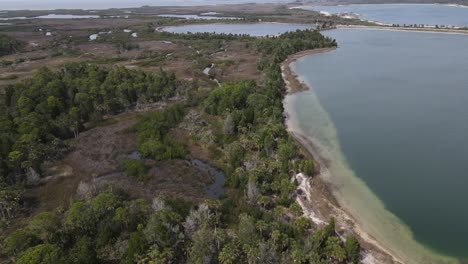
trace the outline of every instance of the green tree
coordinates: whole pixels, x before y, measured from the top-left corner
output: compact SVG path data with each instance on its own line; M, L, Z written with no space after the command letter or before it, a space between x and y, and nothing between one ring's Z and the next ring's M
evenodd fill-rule
M294 225L301 229L309 229L313 226L311 220L306 217L300 216L302 217L298 217L294 222Z
M29 229L23 228L24 229L19 229L14 232L6 238L3 244L3 253L6 253L8 255L17 255L27 249L40 243L40 239Z
M201 263L211 263L215 260L217 255L216 252L216 247L214 238L213 234L213 230L206 226L204 226L195 232L192 237L192 245L189 252L188 263L198 264Z
M0 56L11 54L18 51L26 45L21 41L14 39L14 38L4 34L0 34Z
M304 160L302 163L302 171L305 175L309 176L313 176L315 172L315 162L312 160Z
M112 220L113 221L122 225L123 230L136 231L139 224L146 224L146 222L150 213L150 206L145 200L141 199L138 199L130 201L125 201L122 207L120 207L115 210L115 214Z
M347 237L344 247L346 251L348 261L354 264L355 264L359 263L360 251L360 245L356 237L351 235Z
M72 231L76 231L76 233L90 234L93 224L93 219L88 206L85 202L74 202L65 214L64 219L64 224L66 228Z
M239 215L238 234L238 238L241 244L248 244L252 243L256 241L258 236L254 221L252 217L248 215L244 214Z
M32 218L28 225L28 229L37 235L40 239L46 243L52 242L53 239L60 227L60 219L56 213L48 212L44 212L38 214Z
M148 244L146 240L142 230L141 229L137 231L132 233L131 233L126 254L126 263L131 264L136 262L137 257L141 255L147 250L148 246Z
M158 245L153 245L146 253L145 255L139 257L137 261L138 264L146 264L167 263L173 263L175 258L174 253L171 249L166 248L160 251Z
M326 255L331 258L340 262L345 260L346 258L346 253L345 249L341 246L341 241L338 237L334 236L330 236L326 241L325 250Z
M43 244L32 247L21 253L16 263L19 264L32 264L30 263L39 264L49 264L53 263L56 264L65 263L63 257L63 253L62 249L55 245L49 244Z
M179 240L183 239L183 235L180 223L181 219L180 215L168 209L162 209L152 214L148 222L146 227L143 232L148 242L157 244L161 248L170 248L174 247Z
M97 255L95 249L95 244L94 244L92 239L88 237L84 236L80 238L79 238L72 248L71 249L67 256L67 263L84 264L91 264L98 263Z
M5 185L0 183L0 219L6 222L7 221L15 216L16 212L21 208L22 199L24 191L20 186L11 186Z
M240 248L238 244L237 243L233 241L226 244L219 253L218 260L223 264L232 264L239 263L240 261L241 253L242 253Z
M147 179L147 168L144 162L140 160L130 159L128 159L122 162L125 168L125 174L130 177L140 181L143 181Z

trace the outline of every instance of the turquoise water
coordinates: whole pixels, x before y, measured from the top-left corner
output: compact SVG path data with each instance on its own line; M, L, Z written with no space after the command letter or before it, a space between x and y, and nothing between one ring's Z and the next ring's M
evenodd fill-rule
M362 19L392 24L411 24L440 25L468 26L468 7L453 6L433 4L354 4L352 5L322 6L315 6L303 7L306 9L320 11L325 11L333 14L346 13L352 13L359 14Z
M202 32L234 34L248 34L252 36L256 36L277 35L289 31L294 31L298 29L310 29L314 26L298 24L274 23L253 23L251 24L211 24L193 25L189 25L169 27L165 27L164 30L169 32L178 33L197 33Z
M340 46L336 51L304 57L292 65L295 71L313 90L287 97L287 109L292 112L292 122L300 131L314 141L326 158L332 161L330 166L331 174L329 179L335 186L338 199L371 234L405 259L410 259L414 263L442 263L436 255L446 255L464 259L468 257L468 133L468 36L431 33L399 32L371 30L343 30L326 31L329 36L337 39Z

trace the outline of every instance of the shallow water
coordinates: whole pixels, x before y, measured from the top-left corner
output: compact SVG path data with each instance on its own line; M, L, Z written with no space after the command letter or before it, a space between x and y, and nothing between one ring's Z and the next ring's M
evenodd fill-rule
M93 15L80 15L62 14L50 14L46 15L33 17L0 17L0 20L16 20L35 19L77 19L94 18L98 18L101 16Z
M71 19L88 18L98 18L101 16L93 15L81 15L63 14L47 14L49 15L38 16L33 18L46 19Z
M468 26L468 8L466 7L434 4L355 4L351 5L323 6L314 6L304 7L304 9L329 12L333 14L348 13L359 14L361 19L391 24L408 24L441 25L464 26Z
M214 181L205 188L206 192L209 198L214 199L219 199L224 193L224 189L225 175L223 171L219 170L211 165L205 162L198 159L191 159L191 164L201 170L205 171L209 174L214 177ZM128 159L138 160L142 160L142 159L138 151L134 151L127 155Z
M251 24L211 24L193 25L189 25L169 27L165 27L164 30L169 32L178 33L189 33L187 32L196 33L204 32L215 33L238 34L248 34L252 36L256 36L277 35L289 31L294 31L298 29L309 29L314 27L309 25L297 24L275 23L253 23Z
M201 13L200 15L204 16L219 15L223 14L224 13L215 12L211 11L209 12Z
M434 252L460 258L468 258L468 207L465 203L468 199L468 142L467 138L468 120L468 36L431 33L399 32L369 30L336 30L325 33L338 41L340 48L336 51L304 57L294 64L293 68L313 90L286 97L286 107L291 117L290 124L315 142L324 158L331 161L329 179L333 184L339 201L372 235L410 263L444 263Z
M24 20L29 18L26 17L0 17L0 21L15 20Z
M209 65L211 66L205 68L203 71L203 72L205 75L209 75L209 73L212 68L213 66L214 68L214 64Z
M223 171L217 169L209 164L197 159L192 159L191 162L194 166L198 167L198 168L208 172L210 175L214 177L214 182L206 187L206 191L209 198L214 199L219 199L224 193L224 188L223 188L225 180L225 175Z
M92 34L89 36L89 40L92 41L96 40L98 38L98 34Z

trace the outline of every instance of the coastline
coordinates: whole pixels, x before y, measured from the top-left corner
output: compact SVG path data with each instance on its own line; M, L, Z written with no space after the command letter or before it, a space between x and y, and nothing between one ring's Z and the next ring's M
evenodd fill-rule
M292 94L298 92L304 91L309 89L301 78L294 73L290 68L290 64L294 63L297 60L305 56L309 55L322 53L331 51L336 50L336 46L331 48L323 48L307 50L299 52L289 56L281 65L282 75L284 81L285 81L287 89L287 94Z
M390 25L392 24L387 24L375 21L368 21L368 22L376 24L375 26L369 25L336 25L336 29L360 29L377 30L398 31L417 32L428 33L451 34L466 35L468 34L468 30L463 29L451 28L443 28L427 27L423 28L399 27L395 27ZM288 63L291 63L299 58L307 55L319 53L329 51L335 48L320 48L318 49L308 50L297 53L292 55L288 57L286 61L291 61ZM184 25L177 25L175 26L163 26L155 28L155 32L171 32L166 30L167 28L171 27L175 27L186 26ZM290 23L276 22L261 22L247 23L227 23L229 24L288 24ZM226 23L222 23L217 21L213 23L205 23L185 24L188 25L225 25ZM297 25L312 26L309 24L299 24ZM307 88L303 88L305 89L300 89L300 91L307 90Z
M382 245L362 228L353 217L340 206L331 190L332 186L323 179L323 175L329 172L327 168L327 161L322 158L316 150L312 141L296 130L287 116L285 124L288 132L299 145L304 155L314 159L317 163L319 172L318 175L312 178L305 178L301 173L295 176L299 183L297 201L301 206L306 215L318 226L325 225L331 217L335 218L337 230L337 232L343 240L350 233L355 235L361 243L362 250L361 255L362 263L370 264L373 263L404 263L401 259ZM290 65L304 56L333 51L337 48L322 48L320 49L307 50L289 56L281 65L282 75L287 87L287 96L299 92L310 89L305 84L303 80L292 71ZM285 113L289 117L287 108L285 106Z
M438 28L440 29L432 28L418 28L400 27L382 26L376 25L378 26L371 26L351 25L337 25L336 28L339 29L366 29L377 30L398 31L418 32L427 33L452 34L464 35L468 34L468 30L458 29Z

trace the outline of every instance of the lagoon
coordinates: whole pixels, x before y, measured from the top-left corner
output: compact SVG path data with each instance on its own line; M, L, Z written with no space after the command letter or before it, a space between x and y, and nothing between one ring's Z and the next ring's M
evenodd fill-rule
M57 0L1 0L0 10L43 10L66 9L99 9L140 7L145 5L152 6L199 6L216 5L239 4L252 3L252 0L174 0L170 1L164 0L101 0L99 1L91 0L71 1ZM267 3L286 3L290 0L255 0L254 2L258 4Z
M212 33L239 34L247 34L253 36L257 36L276 35L290 31L294 31L300 29L311 29L314 27L310 25L297 24L275 23L252 23L250 24L210 24L194 25L190 25L167 27L163 28L164 32L165 31L176 33L201 33L205 32Z
M324 11L333 14L351 13L359 15L361 19L390 24L410 25L414 24L433 25L433 26L437 25L468 26L468 7L450 5L430 4L354 4L350 5L322 6L312 6L300 7L307 10Z
M312 90L288 96L284 103L290 117L288 124L314 142L323 158L329 162L329 174L327 179L332 185L339 202L371 235L409 263L443 263L450 260L441 255L467 259L468 231L468 208L466 204L468 197L468 142L467 138L468 122L468 36L447 34L344 29L325 32L331 37L336 38L340 46L336 51L304 57L291 66Z
M174 18L187 19L192 19L211 20L224 20L222 19L229 20L238 20L242 18L234 17L226 17L218 16L206 15L202 14L198 15L194 14L190 15L168 14L161 14L157 16L164 17Z
M100 18L100 16L94 15L82 15L64 14L50 14L46 15L34 17L32 18L45 19L77 19L94 18Z
M16 20L35 19L85 19L96 18L100 18L100 16L94 15L81 15L63 14L49 14L40 16L32 17L0 17L0 20Z

